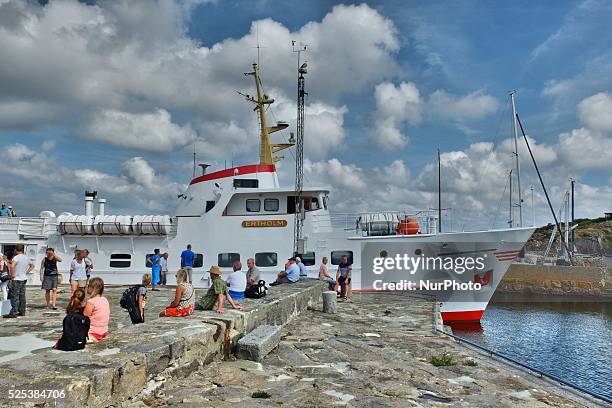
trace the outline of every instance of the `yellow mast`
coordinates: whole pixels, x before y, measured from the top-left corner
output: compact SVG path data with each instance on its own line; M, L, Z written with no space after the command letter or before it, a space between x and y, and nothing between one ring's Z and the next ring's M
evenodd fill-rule
M274 103L274 99L270 99L267 95L263 93L263 89L259 75L258 65L253 63L253 72L245 73L245 75L253 75L255 80L257 95L257 100L249 95L244 95L246 100L256 105L254 110L258 111L260 127L260 164L274 164L283 158L283 156L272 156L276 153L294 145L294 143L286 143L278 144L270 143L270 134L288 127L288 124L282 123L278 123L276 126L268 127L265 111L267 105Z

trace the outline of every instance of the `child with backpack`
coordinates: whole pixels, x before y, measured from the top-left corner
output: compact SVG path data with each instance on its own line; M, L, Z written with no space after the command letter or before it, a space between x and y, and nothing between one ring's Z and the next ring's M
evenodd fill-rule
M140 285L134 286L125 290L120 301L120 306L128 311L132 322L134 324L144 323L144 312L147 296L147 288L152 280L152 275L149 273L145 273L142 278L142 284Z
M77 288L71 297L66 311L66 315L63 321L63 330L62 335L53 348L64 351L71 351L83 349L87 341L87 336L90 326L90 321L88 317L83 314L85 295L85 291L81 288Z

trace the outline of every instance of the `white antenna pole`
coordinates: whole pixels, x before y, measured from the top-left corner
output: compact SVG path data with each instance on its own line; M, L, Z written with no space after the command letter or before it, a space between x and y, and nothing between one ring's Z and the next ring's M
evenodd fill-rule
M531 192L531 203L532 221L532 226L535 226L535 221L534 202L534 188L532 184L530 188Z
M521 190L520 173L520 169L518 149L518 133L516 112L515 101L515 97L516 91L511 91L510 93L512 105L512 109L513 121L512 119L514 138L515 150L514 154L516 159L517 184L518 202L515 206L518 206L519 212L519 227L522 227L522 199Z

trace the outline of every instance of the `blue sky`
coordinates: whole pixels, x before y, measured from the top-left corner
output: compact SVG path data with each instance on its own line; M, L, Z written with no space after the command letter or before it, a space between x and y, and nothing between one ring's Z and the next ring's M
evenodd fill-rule
M84 187L96 188L109 198L109 208L118 212L172 212L174 199L189 181L194 142L200 160L223 166L224 160L245 164L256 160L257 135L252 113L234 90L251 91L252 84L242 76L256 57L257 37L260 43L263 81L278 102L273 110L277 119L295 122L294 84L295 55L291 53L290 39L308 42L307 111L306 182L333 187L341 211L388 208L428 208L435 204L432 164L438 147L442 150L447 204L453 208L455 218L469 224L476 215L487 226L497 208L512 161L507 139L511 136L508 90L517 89L517 108L538 155L557 208L569 177L577 178L581 197L578 216L597 216L612 204L611 118L612 114L612 28L612 4L604 1L512 2L480 2L384 1L339 3L330 1L209 1L82 3L65 0L41 4L10 1L0 6L0 51L9 61L0 71L0 137L12 158L1 171L9 175L1 199L32 215L45 208L79 212ZM536 187L537 223L549 222L542 191ZM523 189L536 182L532 164L523 160ZM292 185L292 161L288 158L280 167L281 180Z

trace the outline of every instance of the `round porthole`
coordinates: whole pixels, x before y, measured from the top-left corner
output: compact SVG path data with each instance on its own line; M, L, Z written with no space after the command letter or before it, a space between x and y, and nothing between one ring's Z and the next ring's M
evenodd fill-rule
M423 254L423 253L422 249L419 248L415 250L414 253L417 256L419 256Z

